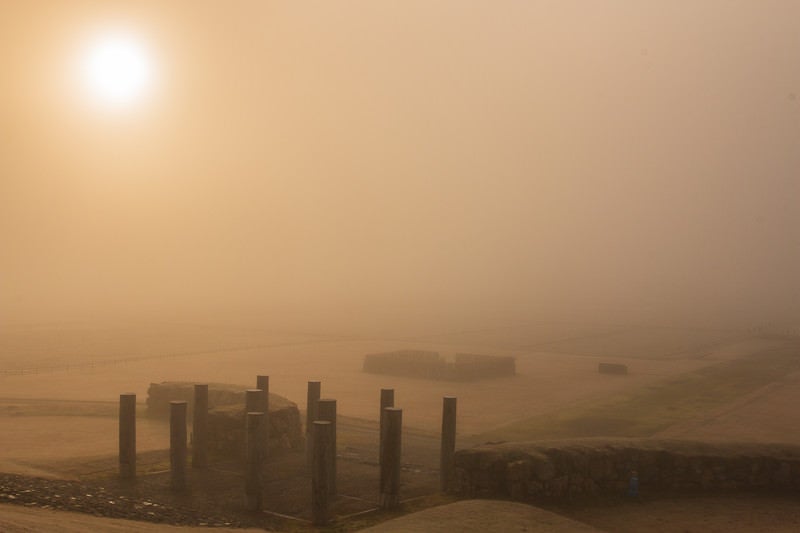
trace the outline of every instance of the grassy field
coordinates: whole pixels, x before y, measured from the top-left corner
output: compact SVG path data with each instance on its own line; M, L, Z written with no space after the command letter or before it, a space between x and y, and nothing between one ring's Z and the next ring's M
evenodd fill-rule
M741 336L740 332L726 330L691 328L651 327L631 327L590 335L584 335L556 341L547 345L546 350L561 353L590 356L618 357L636 359L650 359L679 358L695 355Z
M789 345L750 355L745 358L725 361L674 377L627 394L615 396L599 404L585 404L556 411L550 414L530 418L478 435L479 439L492 441L501 440L515 441L540 439L597 436L646 437L672 425L737 399L777 380L791 372L800 370L800 355L796 346ZM628 379L622 375L615 379Z
M119 409L119 402L103 401L83 401L26 399L0 398L0 416L46 416L117 417ZM140 406L137 410L141 416L144 412L144 406Z

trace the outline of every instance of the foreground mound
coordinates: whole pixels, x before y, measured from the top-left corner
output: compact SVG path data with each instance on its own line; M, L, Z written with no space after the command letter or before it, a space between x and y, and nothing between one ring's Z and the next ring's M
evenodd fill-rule
M587 533L600 531L585 524L539 508L512 502L477 500L467 500L422 511L395 519L361 531L372 533L450 533L454 532L477 533L504 533L516 531L523 531L532 533L541 532L565 532Z

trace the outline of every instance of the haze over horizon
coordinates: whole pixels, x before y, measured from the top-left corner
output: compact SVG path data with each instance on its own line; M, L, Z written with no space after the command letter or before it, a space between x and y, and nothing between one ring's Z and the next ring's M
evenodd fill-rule
M275 323L351 328L393 325L500 325L541 319L742 326L774 321L800 323L800 5L789 1L504 1L325 2L65 0L4 3L0 36L0 323L126 317L257 315ZM126 110L92 106L75 80L75 60L87 38L111 27L137 34L153 54L157 70L152 95Z

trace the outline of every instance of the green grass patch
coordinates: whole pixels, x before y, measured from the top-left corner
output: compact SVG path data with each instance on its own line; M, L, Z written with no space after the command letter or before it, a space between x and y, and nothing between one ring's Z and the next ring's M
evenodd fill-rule
M699 413L724 405L779 379L788 373L800 369L800 354L796 345L789 345L752 355L746 358L718 363L644 388L624 396L611 397L605 402L567 408L549 415L539 416L516 422L477 436L484 441L515 441L603 436L616 437L648 437L676 423L693 418Z

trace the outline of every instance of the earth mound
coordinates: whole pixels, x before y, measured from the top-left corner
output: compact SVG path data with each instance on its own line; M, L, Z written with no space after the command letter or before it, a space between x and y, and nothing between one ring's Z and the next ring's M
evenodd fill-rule
M245 398L248 387L240 385L209 383L209 415L208 419L209 437L209 449L212 453L223 456L238 457L244 453L245 445ZM303 448L304 440L298 407L295 403L277 394L269 393L269 446L270 452ZM169 401L186 401L190 420L192 415L194 388L195 382L163 382L150 384L148 391L147 406L148 415L161 418L169 416Z

